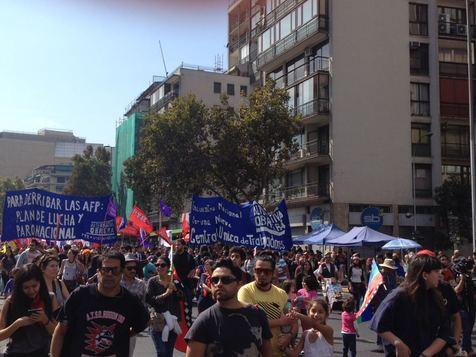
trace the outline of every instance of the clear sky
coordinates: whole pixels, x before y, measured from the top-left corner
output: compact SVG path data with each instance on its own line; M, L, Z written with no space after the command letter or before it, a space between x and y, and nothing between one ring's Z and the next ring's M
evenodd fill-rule
M125 109L151 82L153 75L164 75L165 71L160 53L159 39L162 43L167 69L171 73L181 62L213 67L216 55L223 55L226 69L227 17L228 0L0 0L0 130L35 132L43 128L72 130L75 135L86 138L88 142L114 145L116 120L124 114Z

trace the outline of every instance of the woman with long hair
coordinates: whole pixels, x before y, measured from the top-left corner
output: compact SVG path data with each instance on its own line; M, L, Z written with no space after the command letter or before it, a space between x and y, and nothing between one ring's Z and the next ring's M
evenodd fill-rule
M441 264L437 258L426 255L418 255L410 262L405 280L399 288L393 290L383 301L378 308L371 323L371 329L379 334L384 341L386 356L401 356L405 357L416 356L435 356L443 350L447 342L451 341L451 334L449 326L449 317L445 315L443 299L438 289L441 268Z
M10 339L7 345L5 356L20 357L34 356L37 357L47 357L49 352L50 340L52 334L56 326L56 322L54 316L54 311L58 309L58 305L53 297L49 294L40 269L35 264L26 264L20 268L16 277L12 295L6 300L0 315L0 340Z
M299 290L303 288L303 287L302 283L305 277L310 276L315 280L316 285L318 284L317 279L314 274L313 271L312 267L309 261L305 260L302 266L302 270L296 274L295 281L296 279L296 290Z
M59 257L52 255L45 255L40 258L39 266L42 271L45 282L49 292L54 294L57 302L61 307L70 295L66 286L62 280L58 279L59 265Z
M0 262L1 272L1 274L3 281L5 287L10 277L11 270L15 267L16 263L16 259L11 247L7 245L6 247L6 251L2 258Z
M163 320L171 316L179 318L180 314L179 301L179 296L177 290L170 274L169 269L171 264L169 258L165 256L160 256L156 263L158 274L148 280L146 295L146 301L155 311L155 313ZM162 323L162 326L154 326L151 320L151 336L157 352L157 357L172 357L175 343L177 336L176 332L167 326L168 323ZM168 333L164 333L164 329L169 329Z

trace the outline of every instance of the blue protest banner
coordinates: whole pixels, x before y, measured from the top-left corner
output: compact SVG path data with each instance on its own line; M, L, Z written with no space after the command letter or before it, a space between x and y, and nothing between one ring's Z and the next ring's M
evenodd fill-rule
M115 220L108 212L110 205L111 196L90 197L84 197L61 195L38 189L28 189L17 191L10 191L6 193L4 204L3 219L2 241L26 238L34 238L63 241L80 239L92 242L110 243L117 240Z
M220 197L201 197L193 196L190 216L190 245L209 245L219 242L224 244L246 246L252 248L286 251L291 249L292 245L291 232L286 205L284 199L273 212L269 214L257 201L239 205L234 204Z

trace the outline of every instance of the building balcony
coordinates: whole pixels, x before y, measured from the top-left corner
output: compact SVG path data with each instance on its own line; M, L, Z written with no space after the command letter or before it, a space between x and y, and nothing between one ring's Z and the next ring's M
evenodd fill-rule
M329 57L316 56L309 58L309 61L281 76L274 79L277 88L283 88L287 87L292 86L297 82L301 80L314 75L319 72L329 73Z
M441 77L450 77L467 78L468 74L467 68L468 68L466 63L441 62L439 62L439 73Z
M306 184L278 189L270 191L267 195L267 202L272 203L278 202L283 199L287 200L287 205L290 206L309 203L310 201L315 202L328 200L329 196L329 185L327 184L314 182Z
M467 38L467 27L465 23L458 23L442 21L439 21L438 26L438 33L440 38ZM474 30L474 26L470 26L471 36L473 38L475 37Z
M458 119L468 119L469 117L469 105L467 104L461 103L446 103L440 102L440 116L445 118Z
M297 106L292 110L292 114L295 115L300 114L303 124L324 124L327 122L329 113L329 99L315 99L308 102Z
M272 25L278 20L288 13L293 9L305 1L306 0L289 0L283 2L277 7L270 12L265 16L262 17L261 20L256 23L252 30L252 37L256 36Z
M178 92L172 90L166 94L157 102L151 106L150 111L153 112L157 112L161 109L167 104L174 99L178 97Z
M327 18L323 16L319 17L316 17L287 36L273 44L272 46L258 55L257 62L258 68L265 71L272 69L268 68L270 63L281 58L285 61L287 59L285 55L293 48L297 52L304 51L304 49L312 44L315 44L327 38ZM322 34L321 38L313 36L317 34Z
M324 143L317 140L312 140L301 146L296 152L292 154L290 160L286 164L286 168L289 170L293 170L305 164L330 164L329 150L329 146Z
M238 40L232 41L231 45L230 43L229 46L229 52L232 53L238 50L243 46L249 43L249 37L247 32L241 36Z
M443 159L452 160L461 160L465 161L469 160L470 156L470 146L467 144L456 144L444 143L441 147L441 154Z
M229 11L236 5L242 1L244 0L229 0L228 3L228 11Z

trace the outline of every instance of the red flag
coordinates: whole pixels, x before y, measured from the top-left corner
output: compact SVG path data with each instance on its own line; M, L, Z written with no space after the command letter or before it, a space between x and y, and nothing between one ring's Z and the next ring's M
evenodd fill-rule
M170 245L172 244L169 237L167 233L166 227L162 227L159 231L157 231L158 236Z
M182 213L182 231L183 235L185 235L190 232L190 227L188 221L188 213L184 213L183 215Z
M188 327L186 322L185 313L184 301L180 299L179 304L180 310L181 320L179 323L181 330L182 330L182 334L178 336L177 337L174 348L175 347L178 351L185 353L186 352L187 344L184 338L186 334L188 331Z
M136 227L141 228L149 234L153 231L153 227L145 213L138 207L134 206L132 211L129 217L129 219Z
M130 236L138 237L140 233L139 232L139 228L132 224L134 223L128 221L126 227L119 231L122 233L122 234Z

